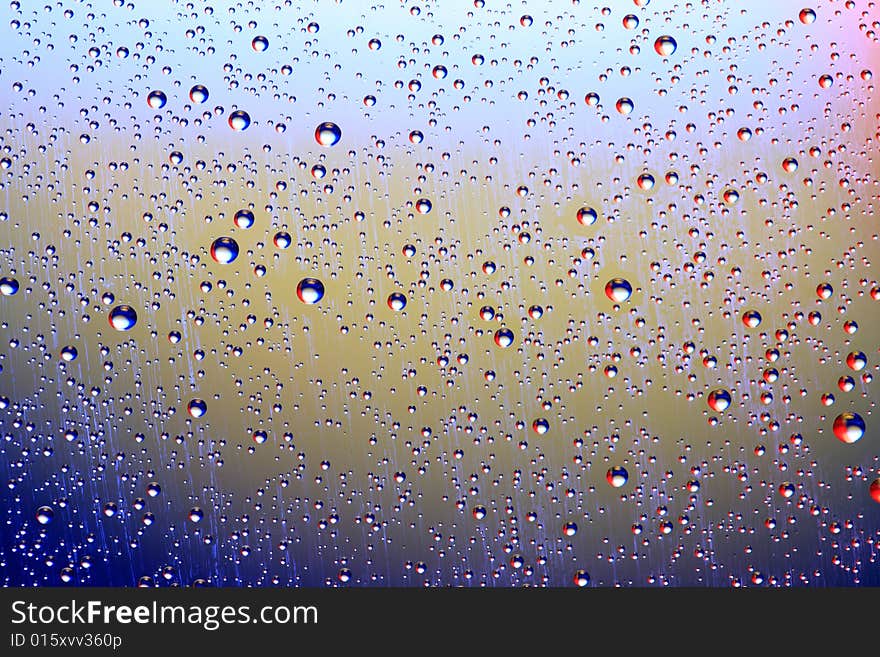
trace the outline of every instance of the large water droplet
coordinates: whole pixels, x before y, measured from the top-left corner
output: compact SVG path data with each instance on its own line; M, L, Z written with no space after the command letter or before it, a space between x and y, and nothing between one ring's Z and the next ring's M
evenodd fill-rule
M746 310L742 315L742 323L748 328L756 328L761 324L762 318L761 314L756 310Z
M243 229L249 229L255 224L255 217L252 211L245 209L241 209L236 212L234 216L234 222L237 227Z
M494 341L499 347L506 348L511 346L514 341L514 333L509 329L505 328L497 329L494 335Z
M623 487L628 481L628 471L623 466L614 466L609 469L606 474L606 480L612 487L617 488Z
M315 129L315 138L318 144L325 147L332 147L340 141L342 134L341 130L337 124L330 122L323 122Z
M811 8L803 8L799 13L799 18L800 22L806 25L811 24L815 22L817 16L815 11Z
M18 292L20 287L18 281L14 278L5 276L5 277L0 278L0 295L7 296L13 296Z
M622 97L617 100L615 105L616 109L620 114L624 115L628 115L633 111L634 107L634 103L630 98L626 97Z
M387 299L387 304L390 309L396 311L401 311L405 308L407 303L407 299L405 295L398 292L394 292L389 295Z
M655 41L654 48L657 53L663 57L667 57L673 54L677 48L677 42L673 37L666 35L658 37Z
M110 312L108 317L109 325L118 331L127 331L132 329L137 323L137 313L131 306L125 305L120 305L113 308Z
M605 288L605 294L610 300L616 303L622 303L630 299L633 290L631 284L625 279L619 277L615 277L607 282Z
M872 498L875 502L880 503L880 477L872 481L869 487L869 492Z
M592 207L584 206L579 209L577 213L577 219L580 224L584 226L589 226L594 224L597 220L598 214Z
M866 425L860 414L853 412L844 412L836 417L833 424L833 430L836 437L842 442L849 444L859 441L864 435L866 429Z
M150 108L155 109L161 109L167 104L167 97L165 93L158 90L154 90L149 93L147 97L147 103Z
M315 278L308 277L301 280L297 286L296 291L297 296L301 302L309 305L318 303L323 298L325 291L323 283L319 280Z
M42 525L47 525L53 520L54 516L54 511L51 507L47 506L42 506L37 509L35 516L38 523Z
M60 353L60 357L63 361L67 362L71 362L77 359L78 353L77 349L71 345L67 345L62 348Z
M189 96L192 102L200 104L205 103L209 97L209 90L203 85L197 84L190 88Z
M711 391L707 398L707 403L711 410L720 413L726 410L730 405L732 400L730 392L726 389L720 388Z
M189 401L187 405L187 412L194 418L202 418L207 412L207 404L204 400L196 398Z
M229 115L228 124L234 131L245 131L251 124L251 117L245 110L236 110Z
M226 236L215 239L210 248L210 253L215 262L222 264L229 264L236 260L240 251L239 246L235 239Z

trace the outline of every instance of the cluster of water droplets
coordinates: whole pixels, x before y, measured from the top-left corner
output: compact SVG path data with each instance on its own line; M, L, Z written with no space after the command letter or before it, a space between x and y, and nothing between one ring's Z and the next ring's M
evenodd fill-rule
M3 584L224 585L659 585L776 586L880 583L876 568L880 523L880 471L872 424L877 284L874 164L878 107L871 68L878 41L877 18L853 1L802 8L715 3L521 4L379 5L352 12L347 4L164 8L60 3L39 9L16 0L7 7L0 83L7 90L0 170L0 388Z

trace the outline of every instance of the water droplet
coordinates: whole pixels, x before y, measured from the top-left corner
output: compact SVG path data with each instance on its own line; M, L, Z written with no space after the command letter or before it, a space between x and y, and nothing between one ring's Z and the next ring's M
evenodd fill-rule
M235 239L226 236L215 239L210 248L210 254L214 261L220 264L229 264L236 260L239 254L239 246Z
M37 509L35 516L38 523L42 525L47 525L53 520L54 516L54 511L51 507L47 506L42 506Z
M853 412L846 412L837 416L833 423L833 430L836 437L842 442L849 444L859 441L864 435L866 429L866 425L860 414Z
M137 313L131 306L125 305L120 305L113 308L109 313L108 320L111 327L118 331L129 331L137 324Z
M255 221L254 213L252 211L245 209L241 209L236 212L234 216L234 222L237 227L243 229L249 229L254 225Z
M315 129L315 138L318 144L325 147L332 147L340 141L342 134L341 129L335 123L329 122L323 122Z
M778 491L781 496L786 499L793 497L796 491L796 487L793 483L789 482L785 482L779 485Z
M187 412L194 418L202 418L207 412L207 404L204 400L196 398L189 401L187 405Z
M584 206L579 209L577 213L577 219L580 224L584 226L589 226L594 224L597 220L598 216L596 211L592 207Z
M853 351L848 354L846 360L847 366L854 371L862 371L867 365L867 357L864 352L858 351Z
M870 494L872 498L875 502L880 503L880 478L877 478L870 484L869 489Z
M253 50L257 52L263 52L267 50L269 46L269 40L264 36L257 36L253 38L251 45Z
M617 100L615 105L617 112L623 115L628 115L633 111L634 107L634 103L630 98L626 97L622 97Z
M430 200L422 198L417 201L415 205L416 211L420 214L428 214L432 208L432 204Z
M659 37L655 40L654 49L660 56L667 57L673 54L677 48L677 42L672 36L664 35Z
M228 124L234 131L245 131L251 124L251 118L249 114L243 110L236 110L229 115Z
M633 291L631 284L625 279L617 277L608 281L605 286L605 294L610 300L616 303L622 303L630 299Z
M389 295L387 299L387 304L390 309L397 312L402 311L406 307L407 301L406 297L403 293L395 292Z
M761 324L762 320L762 316L758 311L754 310L748 310L742 313L742 323L748 328L756 328Z
M645 173L638 176L637 183L640 189L644 191L648 191L652 189L655 184L655 180L652 174Z
M591 579L589 574L586 570L580 569L575 572L573 578L573 582L575 586L580 587L587 587L590 583Z
M155 109L161 109L167 104L167 97L165 93L158 90L154 90L149 93L147 97L147 103L150 108Z
M7 296L13 296L19 291L20 287L18 282L15 278L9 277L2 277L0 280L0 295Z
M719 413L724 412L730 405L732 400L730 392L722 388L711 391L707 398L707 403L710 409Z
M66 362L71 362L77 359L78 353L77 349L70 345L62 347L60 354L60 359Z
M200 104L205 103L209 97L209 90L203 85L197 84L190 88L189 96L192 102Z
M548 420L544 418L539 418L534 420L532 424L532 428L535 433L539 435L543 435L547 433L550 428L550 424Z
M502 348L510 347L514 341L514 334L510 329L504 328L499 328L494 335L494 340L497 345Z
M623 487L628 481L628 472L623 466L614 466L609 469L606 474L606 480L612 487L617 488Z
M325 289L323 284L319 279L307 277L301 280L298 284L296 289L296 293L299 300L305 304L310 305L318 303L324 297Z
M803 8L799 13L799 18L800 22L806 25L811 24L815 22L817 16L815 11L811 8Z

